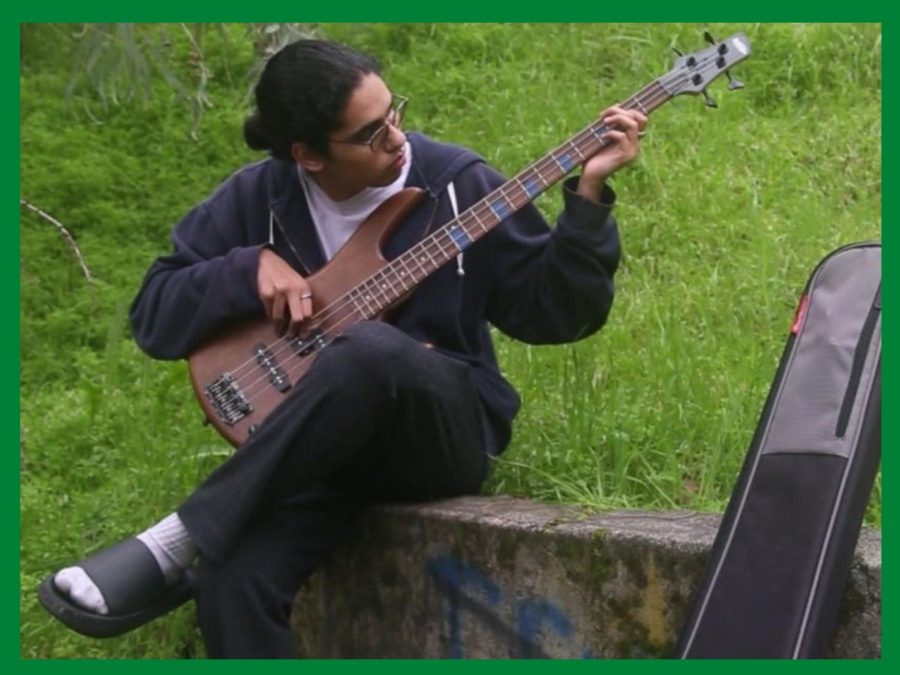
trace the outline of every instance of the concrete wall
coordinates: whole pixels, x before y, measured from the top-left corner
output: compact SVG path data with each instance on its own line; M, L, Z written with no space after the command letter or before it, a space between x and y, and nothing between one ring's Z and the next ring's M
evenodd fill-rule
M690 595L700 579L719 521L719 516L684 512L615 512L588 515L574 508L535 503L525 499L471 497L415 506L388 506L373 510L361 527L361 537L343 549L306 584L296 598L293 621L300 656L315 658L652 658L670 654L684 618ZM863 530L833 645L833 657L879 658L880 654L881 533Z

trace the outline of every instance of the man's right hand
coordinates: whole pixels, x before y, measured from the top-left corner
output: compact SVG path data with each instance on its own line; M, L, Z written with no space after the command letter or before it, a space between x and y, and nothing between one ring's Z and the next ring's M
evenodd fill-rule
M312 316L313 310L310 287L306 280L278 255L268 248L263 248L260 254L257 280L259 295L268 316L281 329L287 328L290 333L295 334L299 333L303 321Z

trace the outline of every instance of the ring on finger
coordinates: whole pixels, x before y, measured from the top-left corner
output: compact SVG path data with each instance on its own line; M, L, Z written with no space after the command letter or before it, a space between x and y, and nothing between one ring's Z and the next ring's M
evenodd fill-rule
M312 298L312 296L311 292L308 292L301 294L300 298L303 299L308 299Z

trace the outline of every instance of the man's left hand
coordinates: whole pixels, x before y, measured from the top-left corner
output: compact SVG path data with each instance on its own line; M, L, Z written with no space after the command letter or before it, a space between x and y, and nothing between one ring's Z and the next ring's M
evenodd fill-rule
M599 201L603 185L607 178L616 171L634 160L639 153L639 137L647 125L647 116L636 110L627 110L614 105L600 113L600 120L611 129L603 135L608 142L598 153L585 162L577 189L578 194L593 201Z

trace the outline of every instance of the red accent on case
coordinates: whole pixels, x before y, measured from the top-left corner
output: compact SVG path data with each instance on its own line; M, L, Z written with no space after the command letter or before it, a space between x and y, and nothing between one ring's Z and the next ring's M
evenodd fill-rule
M804 294L801 298L797 307L791 329L791 333L795 335L798 333L805 317L808 305L808 295Z

